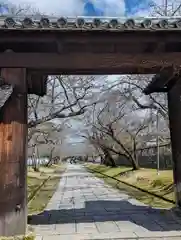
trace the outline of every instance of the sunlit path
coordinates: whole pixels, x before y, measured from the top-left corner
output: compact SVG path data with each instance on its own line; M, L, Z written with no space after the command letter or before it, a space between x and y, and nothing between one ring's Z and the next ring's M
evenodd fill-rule
M50 240L67 239L71 240L92 239L181 239L181 225L178 219L172 215L170 211L166 210L165 211L151 208L114 189L105 185L103 181L95 177L90 173L88 173L84 167L79 165L74 165L68 164L66 172L64 173L57 190L44 212L32 218L32 224L36 231L37 236L37 240Z

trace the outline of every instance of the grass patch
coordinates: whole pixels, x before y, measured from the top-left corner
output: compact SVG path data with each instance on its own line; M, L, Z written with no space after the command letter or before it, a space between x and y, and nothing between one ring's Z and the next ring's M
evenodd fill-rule
M173 174L171 170L166 170L160 171L160 175L157 175L157 171L154 169L142 169L135 171L130 171L130 168L120 167L115 168L111 168L106 166L95 164L86 164L86 167L90 170L98 171L98 172L117 178L115 179L121 180L125 182L159 195L171 200L175 200L173 185ZM96 176L103 179L107 183L112 186L121 190L122 192L127 193L131 196L135 198L148 205L155 207L168 208L173 207L173 204L170 203L146 193L140 191L132 187L126 185L115 180L97 173L95 173Z
M160 171L160 175L157 175L157 171L154 169L140 169L140 170L132 172L132 174L128 176L118 177L119 179L127 182L134 185L147 190L147 191L158 194L158 195L166 197L166 198L171 200L175 200L174 190L173 183L173 174L172 170L166 170Z
M29 235L23 236L19 236L5 237L0 237L0 240L34 240L35 238L35 236L31 234Z
M132 169L129 167L112 167L96 164L87 164L86 166L91 170L97 171L101 173L103 173L109 176L114 177L115 177L122 174L123 173L128 172Z
M29 214L41 212L46 206L50 199L53 195L57 188L57 186L60 180L61 174L64 170L64 166L62 165L58 165L60 166L53 166L49 168L44 167L40 168L40 172L35 172L31 169L28 170L28 196L29 198L32 194L42 183L44 181L50 176L51 177L40 189L36 194L34 198L28 203L28 212Z

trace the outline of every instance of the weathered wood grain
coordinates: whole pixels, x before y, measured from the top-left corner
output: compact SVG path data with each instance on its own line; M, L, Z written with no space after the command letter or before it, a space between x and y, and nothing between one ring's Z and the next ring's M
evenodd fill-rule
M72 73L76 74L78 72L93 74L99 73L100 74L109 74L118 73L122 74L129 73L138 73L142 74L155 73L159 72L163 67L168 67L173 65L173 64L179 67L181 66L181 52L179 53L164 53L136 54L110 53L112 54L104 53L99 54L89 53L72 53L66 54L44 53L4 53L0 54L0 66L5 67L21 68L20 67L31 69L39 70L43 70L47 74L51 72L57 74L58 72L67 74Z
M7 83L14 81L15 86L13 92L0 110L0 236L8 236L15 235L24 234L26 230L26 221L27 217L26 208L26 164L27 146L26 142L27 136L27 99L26 76L26 69L2 69L2 75L7 82Z
M174 181L175 185L176 201L180 208L181 206L181 143L180 139L181 133L181 82L180 80L176 82L176 83L171 89L168 93L168 106L169 110L170 130L171 139L172 151L173 169Z

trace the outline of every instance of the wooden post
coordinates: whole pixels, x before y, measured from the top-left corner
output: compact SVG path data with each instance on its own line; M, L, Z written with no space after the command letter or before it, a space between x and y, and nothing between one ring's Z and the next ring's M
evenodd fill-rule
M14 88L13 92L0 110L0 236L9 236L25 234L26 230L27 216L27 204L26 197L27 199L26 189L27 167L26 163L27 157L27 94L26 73L26 69L2 69L1 74L4 78L6 82L12 84Z
M168 105L169 111L170 131L172 147L173 170L175 188L176 200L178 206L181 207L181 80L180 80L176 82L176 83L170 90L168 93Z

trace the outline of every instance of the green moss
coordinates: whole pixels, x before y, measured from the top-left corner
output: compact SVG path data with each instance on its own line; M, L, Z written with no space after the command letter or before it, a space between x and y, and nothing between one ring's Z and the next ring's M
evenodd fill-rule
M113 168L108 168L107 166L95 164L86 164L87 169L90 170L96 171L101 173L94 173L97 177L102 178L105 182L113 187L118 189L127 194L146 204L154 207L167 208L173 207L172 203L168 202L147 193L145 193L133 187L131 187L116 180L117 179L137 187L139 187L149 192L158 194L170 200L174 200L175 198L173 188L173 175L171 170L161 171L159 176L155 169L140 169L136 171L131 171L127 168L123 167ZM115 179L110 178L102 175L102 173L108 176L114 177ZM117 175L116 177L116 173L120 173Z
M21 236L17 236L5 237L0 237L0 240L34 240L35 239L35 235L31 234L27 234L26 236L22 236L21 234Z
M162 186L160 187L164 186L164 183L162 179L154 179L151 183L153 187L159 187Z
M33 192L37 193L35 195L28 205L28 213L31 214L41 212L47 205L49 201L53 195L56 190L61 177L61 174L64 172L65 168L62 164L62 166L58 165L59 166L53 166L53 167L49 169L46 168L44 169L45 171L44 175L40 174L39 179L41 180L36 180L32 178L29 178L29 192L28 196L32 196L30 194L35 193ZM44 181L45 182L37 192L36 191L36 190ZM45 181L46 180L49 176L50 178L48 181Z

